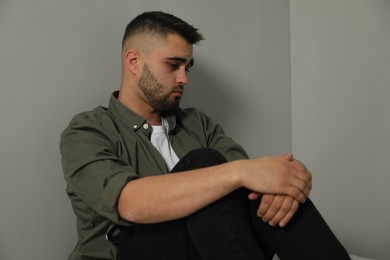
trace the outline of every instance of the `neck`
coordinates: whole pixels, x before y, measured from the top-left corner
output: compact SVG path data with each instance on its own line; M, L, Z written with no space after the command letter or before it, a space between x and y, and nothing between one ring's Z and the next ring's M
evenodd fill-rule
M139 115L146 119L147 123L151 124L152 125L161 125L161 114L160 112L155 110L148 104L140 99L135 97L133 93L128 93L121 88L120 92L119 93L118 100L128 108L130 109Z
M155 115L148 118L145 117L145 118L150 125L162 125L161 114L159 113Z

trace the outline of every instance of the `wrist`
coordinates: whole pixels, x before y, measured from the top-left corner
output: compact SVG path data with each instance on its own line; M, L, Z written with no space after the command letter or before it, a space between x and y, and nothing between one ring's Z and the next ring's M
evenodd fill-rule
M242 188L244 185L244 172L242 169L242 162L243 164L244 160L236 160L230 162L226 165L227 167L227 171L228 173L231 177L233 185L237 188Z

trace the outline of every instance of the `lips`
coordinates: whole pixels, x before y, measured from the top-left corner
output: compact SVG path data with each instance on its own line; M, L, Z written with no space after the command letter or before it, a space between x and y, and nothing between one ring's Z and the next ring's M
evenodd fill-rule
M178 99L180 98L180 100L183 94L183 91L174 91L173 93L172 91L173 98Z
M174 94L178 96L182 96L184 92L184 91L182 87L178 88L176 88L171 92Z

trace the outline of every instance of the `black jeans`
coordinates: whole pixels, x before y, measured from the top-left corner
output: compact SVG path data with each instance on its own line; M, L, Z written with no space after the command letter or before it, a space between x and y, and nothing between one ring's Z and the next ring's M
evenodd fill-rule
M240 189L185 218L157 224L138 225L131 227L122 227L117 260L153 260L157 259L176 260L245 260L259 260L272 259L275 252L281 259L318 260L337 260L350 259L346 251L334 235L313 204L309 199L301 205L288 225L284 228L272 227L262 221L256 214L260 201L251 201L246 198L249 191ZM210 149L199 149L188 153L175 167L172 172L184 171L223 163L227 160L219 153Z

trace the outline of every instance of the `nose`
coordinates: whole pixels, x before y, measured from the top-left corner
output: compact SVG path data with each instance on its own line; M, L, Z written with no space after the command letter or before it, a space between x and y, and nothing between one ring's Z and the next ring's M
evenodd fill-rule
M189 81L187 77L185 69L184 70L180 70L180 71L177 76L176 78L176 82L181 85L185 85L189 83Z

